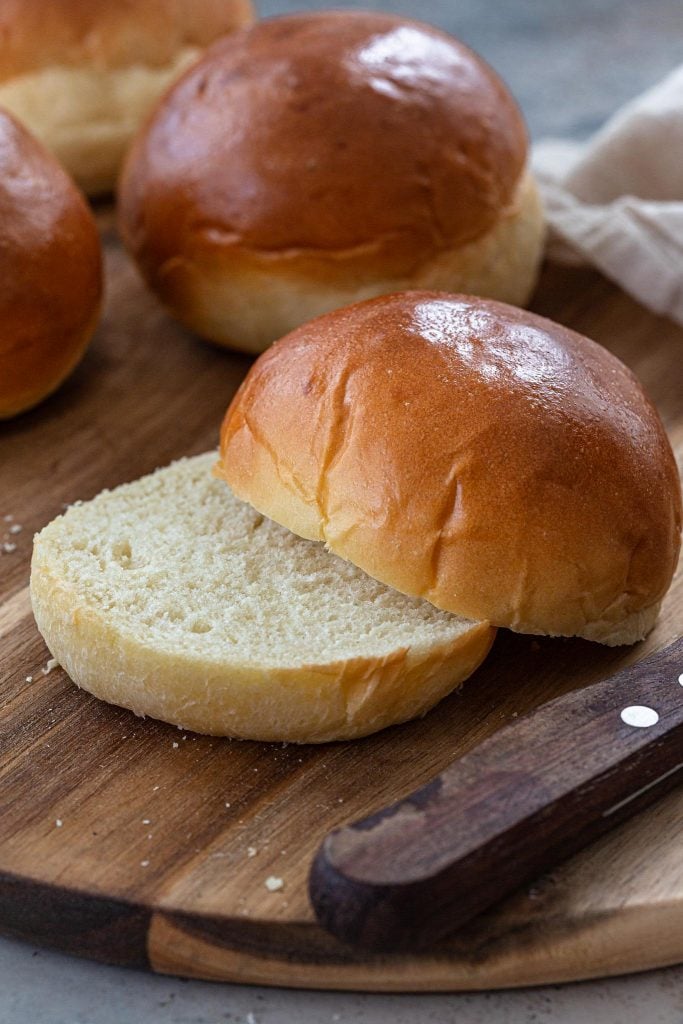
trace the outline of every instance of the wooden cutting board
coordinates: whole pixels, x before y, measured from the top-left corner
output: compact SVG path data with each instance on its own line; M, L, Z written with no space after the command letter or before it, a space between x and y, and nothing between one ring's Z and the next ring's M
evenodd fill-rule
M0 928L4 933L93 958L188 976L288 986L382 990L435 990L526 985L634 971L683 960L683 791L675 793L432 951L418 956L371 957L343 946L317 928L306 898L306 877L311 856L326 831L407 793L514 716L573 687L581 686L673 640L683 628L683 584L679 574L653 636L636 650L611 650L580 641L540 640L500 632L491 656L471 680L424 719L354 743L289 747L200 737L103 704L74 688L60 668L42 674L49 655L32 621L27 590L32 535L64 507L177 458L213 447L223 411L250 363L246 358L206 347L174 325L141 284L116 242L109 211L100 214L108 261L108 297L105 318L89 354L71 382L39 409L0 427L0 543L16 544L16 550L0 554ZM649 314L592 272L546 270L533 308L602 341L640 375L658 405L680 455L683 451L683 331ZM263 884L271 874L283 880L283 890L270 893Z

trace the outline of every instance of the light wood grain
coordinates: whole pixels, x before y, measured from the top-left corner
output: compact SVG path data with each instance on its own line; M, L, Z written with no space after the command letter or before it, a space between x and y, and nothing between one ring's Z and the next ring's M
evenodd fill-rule
M418 957L369 957L341 945L316 927L307 899L306 878L311 856L326 832L414 789L513 716L601 676L675 639L683 624L683 586L678 575L654 634L635 650L606 649L582 641L534 640L501 631L489 660L465 686L424 719L354 743L298 748L198 737L108 706L77 690L59 669L41 674L49 655L32 622L26 592L32 534L71 501L85 498L178 457L216 445L220 417L249 364L245 358L206 347L177 328L146 293L113 238L106 210L100 217L107 245L109 285L106 317L91 351L73 379L42 408L0 427L0 529L6 513L23 526L14 553L0 555L0 923L4 932L103 960L149 966L156 971L268 984L387 990L421 990L522 985L642 969L683 960L683 793L678 791L434 950ZM589 272L551 270L543 277L534 308L602 341L639 373L656 401L678 449L683 455L683 332L649 314ZM270 894L263 883L270 874L284 879L284 890Z

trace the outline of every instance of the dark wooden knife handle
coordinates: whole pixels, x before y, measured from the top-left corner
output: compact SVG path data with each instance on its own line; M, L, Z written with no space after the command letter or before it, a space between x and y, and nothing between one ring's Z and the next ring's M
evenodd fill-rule
M320 923L341 940L379 951L419 948L434 942L655 799L683 779L683 637L669 647L596 684L558 698L500 730L421 789L397 803L328 835L317 853L310 873L310 896Z

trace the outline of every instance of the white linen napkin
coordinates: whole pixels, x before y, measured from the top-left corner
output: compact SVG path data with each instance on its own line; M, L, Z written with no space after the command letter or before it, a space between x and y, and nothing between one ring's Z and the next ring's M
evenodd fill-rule
M668 315L683 325L683 65L652 88L617 112L588 143L574 143L551 139L539 142L533 149L533 164L544 199L549 231L547 257L564 263L590 263L653 311Z

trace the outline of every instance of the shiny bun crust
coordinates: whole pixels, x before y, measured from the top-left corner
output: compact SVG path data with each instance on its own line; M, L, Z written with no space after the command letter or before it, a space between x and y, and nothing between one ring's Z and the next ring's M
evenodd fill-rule
M156 100L175 77L195 60L206 46L221 35L251 22L253 14L250 0L44 0L4 0L0 6L0 105L12 113L52 150L84 189L93 194L112 190L116 181L125 148Z
M299 15L266 20L216 43L163 99L136 141L124 169L120 191L120 227L125 240L150 285L183 323L214 342L256 352L310 317L369 296L408 287L464 288L523 303L533 288L542 242L542 216L534 183L526 170L527 138L520 112L500 79L460 42L426 25L388 15L346 11Z
M442 609L525 633L576 635L608 644L634 643L649 632L673 575L680 546L681 496L675 461L662 423L633 374L603 347L549 320L496 302L467 297L417 292L384 297L329 314L292 332L255 363L227 413L222 430L219 472L241 499L303 537L325 541L331 550L399 591L425 598Z
M78 362L97 324L102 288L101 251L97 230L90 208L60 165L29 133L6 114L0 112L0 219L3 243L0 252L0 418L6 418L32 407L57 388Z

